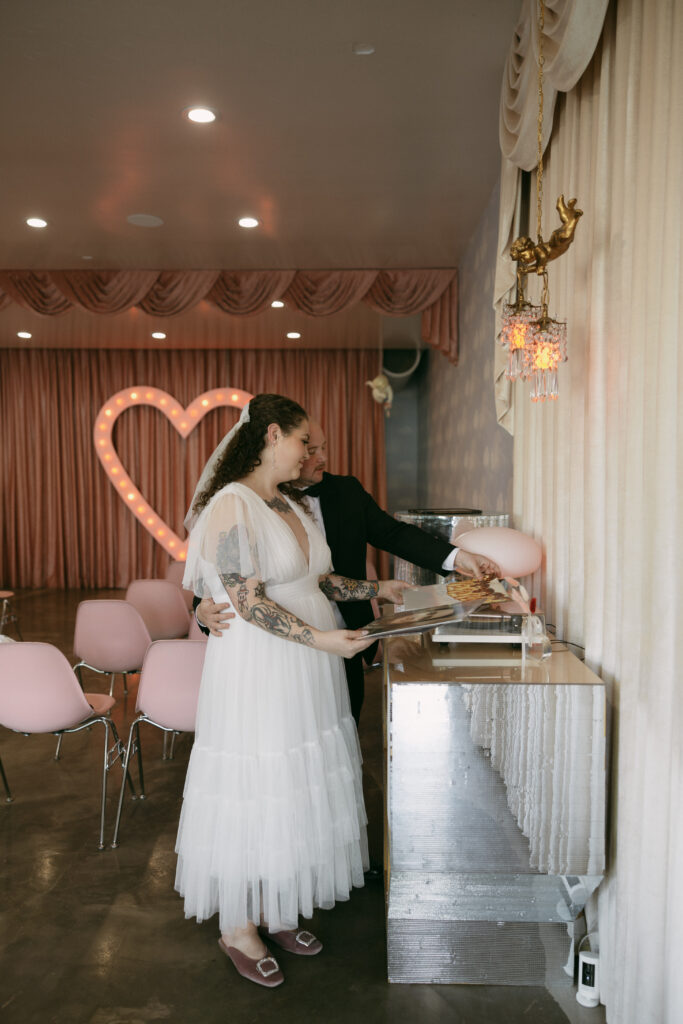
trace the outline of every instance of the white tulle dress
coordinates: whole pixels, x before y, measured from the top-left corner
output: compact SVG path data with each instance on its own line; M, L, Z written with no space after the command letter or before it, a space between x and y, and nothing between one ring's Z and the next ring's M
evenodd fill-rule
M259 921L261 911L271 931L296 927L299 914L309 918L315 907L330 908L336 900L347 900L352 886L361 886L368 861L360 750L350 707L342 659L273 635L237 616L220 638L208 637L194 743L188 768L177 842L176 888L185 899L185 914L201 921L218 912L221 932ZM292 531L249 487L233 482L216 494L202 512L190 536L185 584L222 602L228 599L218 571L262 579L269 598L319 629L336 628L331 606L318 587L318 576L330 569L330 550L312 518L290 502L305 527L310 547L309 564Z

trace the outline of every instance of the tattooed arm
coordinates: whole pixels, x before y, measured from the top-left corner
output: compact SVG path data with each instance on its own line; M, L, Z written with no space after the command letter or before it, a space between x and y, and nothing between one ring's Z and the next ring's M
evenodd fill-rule
M378 580L355 580L332 573L328 573L319 578L319 587L329 600L337 601L368 600L378 596L380 584Z
M338 601L352 601L369 600L376 597L383 600L398 604L402 603L404 589L411 589L410 585L398 580L356 580L347 578L334 573L329 573L319 577L319 587L329 600Z
M362 631L340 630L320 630L311 626L267 597L264 583L254 577L246 578L236 573L219 575L238 614L246 621L280 638L344 657L352 657L373 643Z
M220 578L238 615L247 622L277 637L344 657L351 657L363 650L372 642L360 631L338 630L318 630L267 597L264 584L258 574L259 559L253 540L245 526L241 524L219 534L216 552L216 564Z
M247 578L236 573L226 574L221 573L220 577L240 617L266 631L297 643L312 647L320 646L316 643L315 633L319 632L310 627L295 615L275 603L266 596L264 583L253 577Z

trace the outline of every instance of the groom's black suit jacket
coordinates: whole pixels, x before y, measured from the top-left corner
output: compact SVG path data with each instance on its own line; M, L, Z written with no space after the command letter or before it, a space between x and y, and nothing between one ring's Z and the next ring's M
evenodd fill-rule
M441 572L442 563L453 549L452 545L414 526L400 522L382 510L354 476L342 476L324 473L322 482L311 490L319 497L327 542L331 550L334 573L354 579L366 579L366 549L369 545L436 572ZM348 627L354 629L362 627L374 618L370 601L349 602L339 602L338 606Z

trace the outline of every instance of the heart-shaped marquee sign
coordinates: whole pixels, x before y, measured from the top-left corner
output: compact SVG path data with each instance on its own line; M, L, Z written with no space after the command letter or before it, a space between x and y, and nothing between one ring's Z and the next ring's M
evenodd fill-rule
M201 394L185 408L171 395L158 388L146 386L133 386L115 393L103 404L96 417L94 429L95 450L117 494L142 525L174 560L186 559L187 546L149 504L131 479L117 454L112 441L113 426L120 414L133 406L149 405L163 413L181 436L186 438L206 414L215 408L224 406L242 409L253 396L248 392L233 388L212 389Z

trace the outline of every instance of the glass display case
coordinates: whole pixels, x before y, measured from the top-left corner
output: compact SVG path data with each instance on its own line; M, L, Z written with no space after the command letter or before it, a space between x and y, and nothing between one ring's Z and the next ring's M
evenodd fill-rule
M602 879L605 863L605 687L601 680L565 649L539 663L524 657L518 648L434 644L427 635L385 639L385 873L389 981L396 982L544 985L548 974L568 965L573 973L573 923Z

